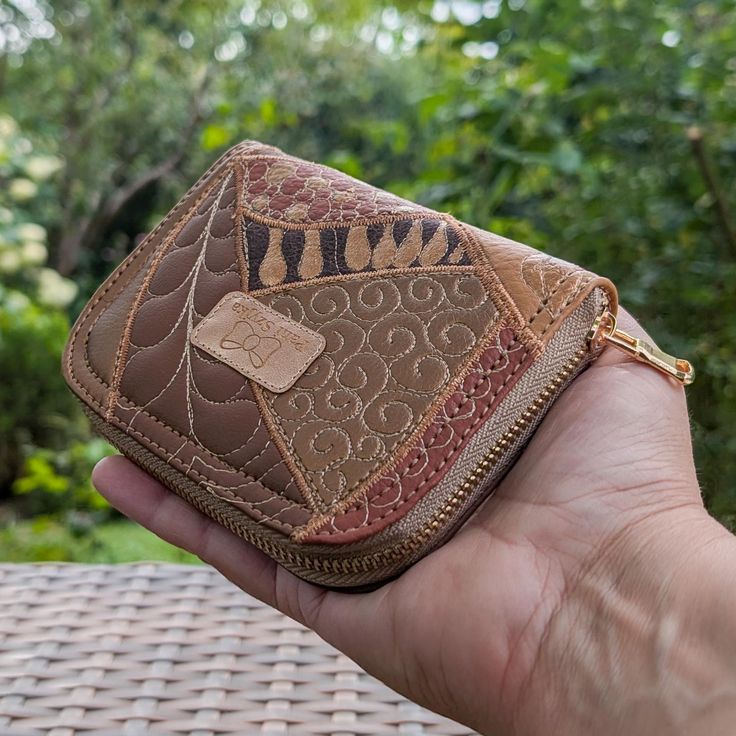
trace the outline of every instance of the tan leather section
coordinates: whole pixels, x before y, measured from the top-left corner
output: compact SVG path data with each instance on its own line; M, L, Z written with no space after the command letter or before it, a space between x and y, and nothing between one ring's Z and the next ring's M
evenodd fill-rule
M134 281L140 283L153 255L176 226L180 218L217 176L237 157L246 153L273 153L276 149L251 141L244 141L228 151L209 168L151 233L113 272L97 290L78 318L65 348L62 364L62 373L69 386L83 402L99 413L104 413L104 408L110 392L110 370L114 371L118 356L118 348L122 335L116 333L125 317L125 307L117 307L118 300L126 301L130 283ZM98 329L94 339L95 355L91 355L92 332L110 309L117 313L109 317L109 330Z
M615 312L617 305L616 289L611 282L579 267L498 235L467 225L467 229L477 242L490 267L496 275L536 337L547 343L555 332L554 327L578 306L581 301L596 287L601 287L608 296L610 308Z
M217 178L201 200L183 215L182 225L162 251L155 268L149 269L136 312L131 322L114 415L125 421L129 432L138 432L156 444L159 455L198 458L190 467L204 478L211 477L215 486L257 503L262 512L262 500L252 491L254 482L265 493L284 495L278 505L280 522L301 514L302 499L263 422L247 378L191 345L190 334L202 317L211 311L224 294L241 289L242 280L238 256L239 241L237 228L236 179L230 171Z
M194 410L197 426L193 432L186 421L176 424L188 390L178 374L172 383L170 400L162 399L162 408L141 406L140 396L168 370L176 372L178 359L170 363L170 345L151 362L151 370L135 372L143 366L142 355L133 363L126 386L135 400L119 394L111 386L116 368L120 368L121 379L125 377L128 359L140 346L124 351L123 331L136 332L136 320L126 324L134 312L153 333L173 315L161 300L156 307L139 312L148 299L176 291L186 277L188 252L200 250L202 270L209 277L234 278L228 290L216 292L218 296L241 286L233 220L235 214L232 160L249 152L271 153L276 150L247 142L230 151L211 167L153 232L100 287L78 319L64 353L63 374L74 391L90 408L171 464L261 522L287 533L292 526L306 523L310 515L289 471L285 466L262 421L246 379L241 376L239 386L233 386L231 377L213 376L211 380L202 376L211 366L195 353L187 369L205 392L192 398L202 406ZM217 185L230 178L229 225L219 217L213 224L211 243L219 244L203 255L200 249L206 240L205 227L196 228L196 219L214 205ZM201 305L213 283L201 278L198 293L190 292L193 318L198 321ZM156 278L151 278L140 305L134 305L143 281L149 277L153 262L162 253L169 255L156 267ZM115 411L111 417L106 410L112 396ZM237 426L237 432L222 433L223 426ZM221 365L220 370L238 376L230 368ZM180 307L179 314L186 321L186 310ZM171 241L172 235L178 235L178 242Z
M146 272L145 264L126 285L93 324L89 332L86 349L90 368L107 384L112 384L120 342L133 304Z
M324 337L262 304L257 300L240 292L232 292L224 296L191 334L192 343L254 381L272 391L282 393L291 387L312 363L325 347Z
M479 279L470 272L427 272L409 271L397 276L363 276L317 285L294 286L285 292L258 297L297 322L321 333L326 339L325 350L289 392L279 395L265 393L265 400L282 435L285 453L294 458L312 494L313 506L324 510L368 480L418 429L422 421L445 396L446 389L468 361L480 339L493 331L498 315Z
M299 538L308 543L348 544L372 535L404 516L453 466L463 449L523 374L526 367L534 357L516 338L512 330L503 327L496 338L472 364L463 379L436 414L429 425L404 456L375 481L356 495L350 496L329 514L314 518L305 530L298 530Z

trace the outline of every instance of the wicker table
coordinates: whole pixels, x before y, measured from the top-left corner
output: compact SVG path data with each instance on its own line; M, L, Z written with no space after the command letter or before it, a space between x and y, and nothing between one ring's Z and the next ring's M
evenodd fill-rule
M0 735L7 736L38 734L46 736L162 734L209 736L216 734L445 734L469 734L468 730L415 705L385 687L307 629L241 592L209 567L146 563L130 565L74 565L58 564L0 565Z

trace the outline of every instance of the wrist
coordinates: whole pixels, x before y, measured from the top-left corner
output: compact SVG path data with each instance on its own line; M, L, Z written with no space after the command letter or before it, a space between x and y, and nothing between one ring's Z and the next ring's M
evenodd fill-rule
M519 724L518 733L619 734L656 736L678 734L717 736L731 732L736 709L736 539L701 508L688 506L652 515L627 526L570 581L563 602L551 618L525 695L524 722Z

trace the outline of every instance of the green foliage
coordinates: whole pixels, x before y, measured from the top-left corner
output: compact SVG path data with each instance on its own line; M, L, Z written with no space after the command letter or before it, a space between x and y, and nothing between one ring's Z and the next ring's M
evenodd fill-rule
M184 564L199 564L198 558L165 542L142 527L126 521L109 522L95 525L74 523L67 520L63 522L43 515L32 520L0 525L0 560L9 562L50 561L82 562L104 564L140 561L161 561Z
M11 491L25 496L22 506L25 511L41 513L62 512L71 505L80 508L99 508L102 502L90 487L89 474L94 462L110 451L104 442L92 441L77 404L66 388L60 374L61 353L69 330L69 319L65 309L77 293L76 285L46 266L46 229L31 221L29 213L35 199L48 194L48 179L62 164L54 157L35 154L30 142L22 136L14 120L6 115L0 118L0 180L5 184L0 191L0 373L3 379L0 383L0 497Z
M81 441L74 441L60 451L55 451L45 448L36 449L27 457L21 475L14 482L12 488L16 496L24 496L24 511L32 513L60 513L70 508L96 510L108 508L107 501L94 490L90 480L90 471L98 461L113 453L110 445L98 438Z
M0 23L16 27L0 60L0 111L12 112L20 126L0 117L0 238L0 371L0 454L16 458L2 461L0 486L13 487L30 507L44 495L55 514L66 504L94 507L85 479L85 429L58 378L58 356L68 321L62 309L73 295L72 275L80 290L69 311L75 313L99 282L218 153L241 138L261 138L309 159L319 160L398 193L610 276L619 286L622 300L665 348L695 361L699 378L689 391L697 459L707 503L725 523L736 523L736 252L733 182L736 178L736 7L731 0L663 0L654 4L627 0L228 0L224 2L122 3L105 0L34 1L29 16L0 0ZM54 270L45 265L47 245Z
M619 287L621 299L667 350L690 357L698 368L698 381L689 391L698 464L706 498L712 510L728 523L736 508L736 288L736 231L733 189L719 183L736 179L736 8L730 1L639 3L632 0L578 2L550 3L494 3L495 10L467 27L451 15L440 27L438 39L422 51L433 62L440 53L446 69L432 99L432 115L425 120L434 141L428 165L433 179L453 182L452 190L441 189L434 204L447 207L461 217L610 276ZM477 56L477 46L492 41L498 56L488 62ZM415 194L421 197L426 170L417 179ZM457 62L471 43L471 55Z

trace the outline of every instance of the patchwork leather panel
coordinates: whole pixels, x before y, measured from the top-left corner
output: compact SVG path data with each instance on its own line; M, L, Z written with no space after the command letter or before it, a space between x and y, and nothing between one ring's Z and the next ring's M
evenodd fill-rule
M611 282L575 265L500 236L468 225L467 230L479 245L481 253L495 276L511 296L522 317L535 337L546 344L554 333L552 329L564 315L569 314L585 295L598 285L609 295L609 308L616 311L616 292Z
M445 221L437 219L401 219L391 222L330 228L286 230L247 220L245 227L245 239L249 271L249 289L253 291L286 283L351 273L401 268L417 268L446 265L469 265L470 261L461 244L457 230Z
M440 481L475 433L488 419L497 405L515 385L533 359L532 353L518 340L513 330L506 327L499 332L494 341L473 364L461 383L444 402L420 437L402 457L368 487L351 496L348 503L342 503L336 513L315 519L303 530L296 531L302 542L311 543L348 544L376 533L407 513L428 491Z
M611 282L526 247L461 223L322 166L290 157L269 146L245 141L222 158L97 293L75 327L63 366L68 382L91 408L195 481L265 525L306 542L347 543L370 536L401 517L445 475L471 437L492 416L498 402L534 360L576 305L596 286L602 285L614 310L616 297ZM285 395L275 396L190 344L191 331L226 293L240 290L254 292L254 297L326 336L328 349Z
M142 288L142 295L129 335L129 344L119 386L120 394L113 411L132 433L158 438L159 452L174 458L188 457L187 470L212 479L211 488L230 500L262 502L266 488L271 499L268 514L290 523L301 523L306 513L302 499L261 418L248 379L190 344L189 336L194 326L210 311L224 293L241 289L241 271L238 259L239 240L235 225L235 179L231 172L219 180L170 241L163 244L163 254L155 270L150 270ZM265 514L255 511L259 519Z
M244 208L269 218L289 223L311 223L338 222L388 215L394 216L401 213L425 213L428 217L433 213L429 210L332 169L278 152L279 156L266 156L250 157L243 160L243 181L242 204Z
M108 387L113 381L118 346L131 310L146 274L146 268L150 263L150 257L138 271L121 290L114 301L100 314L91 327L86 342L86 349L87 365L90 371Z
M359 487L389 461L442 399L450 383L459 376L482 338L493 331L498 314L479 279L465 266L452 271L406 272L400 275L351 278L296 287L261 297L270 307L326 337L326 348L288 393L278 395L263 391L263 399L283 440L285 457L293 458L314 508L324 511Z

